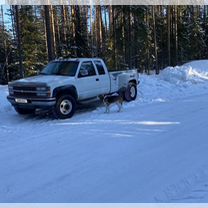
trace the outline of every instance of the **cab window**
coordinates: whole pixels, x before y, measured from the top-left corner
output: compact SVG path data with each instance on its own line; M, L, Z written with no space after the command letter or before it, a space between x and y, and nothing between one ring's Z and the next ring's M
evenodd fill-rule
M94 61L95 64L98 71L99 75L104 75L105 73L105 71L103 65L101 61Z
M78 76L80 78L84 77L95 76L96 74L96 72L93 64L92 61L86 61L88 62L83 62L81 65Z

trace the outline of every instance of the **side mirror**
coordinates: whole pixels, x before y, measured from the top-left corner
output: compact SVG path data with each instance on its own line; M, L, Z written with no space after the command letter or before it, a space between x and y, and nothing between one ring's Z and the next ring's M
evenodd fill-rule
M88 70L84 69L80 69L80 74L81 76L79 77L83 77L88 76Z

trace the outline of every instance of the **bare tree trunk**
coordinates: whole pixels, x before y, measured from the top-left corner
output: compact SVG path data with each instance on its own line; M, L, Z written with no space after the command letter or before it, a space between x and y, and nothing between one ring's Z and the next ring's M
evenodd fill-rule
M88 6L86 6L88 5L84 6L83 11L84 9L83 13L84 11L84 30L86 37L88 50L90 48L89 33L90 31L88 27L88 22L89 18L88 11ZM91 52L88 53L91 55Z
M103 43L103 26L102 15L101 4L99 7L99 24L100 34L99 32L100 38L101 47L101 51L102 53Z
M154 39L154 44L155 58L154 65L156 74L159 74L158 61L157 45L156 28L155 13L155 6L152 6L152 11L153 25Z
M64 7L66 18L66 45L68 49L70 45L70 38L69 34L71 33L70 23L72 22L72 18L70 14L70 10L71 12L70 7L71 6L66 6Z
M46 5L44 6L45 18L45 25L46 29L47 45L48 57L48 61L50 61L54 59L54 54L53 41L52 34L51 23L50 14L50 10L48 5Z
M80 45L80 28L81 26L80 7L79 5L75 5L75 29L74 27L75 31L75 39L76 55L77 57L81 57Z
M115 69L117 69L116 54L116 38L115 23L115 7L113 5L109 5L109 21L110 19L109 23L110 37L110 38L112 50L112 64L113 62L112 67Z
M129 4L128 8L129 6L128 11L128 65L130 69L132 66L132 62L131 57L132 59L131 54L131 46L132 48L131 43L131 7Z
M108 39L109 36L108 35L108 29L107 16L107 10L105 6L104 14L105 26L105 35Z
M125 13L124 9L125 7L123 4L122 9L122 48L124 56L124 62L126 65L126 61L127 55L126 56L127 50L126 52L127 47L126 44L127 46L126 41L127 43L126 36L126 28L125 30L126 24Z
M72 33L73 43L73 47L76 47L76 27L75 23L76 13L76 9L75 5L72 5L71 8L72 22ZM77 56L77 51L75 48L75 55L73 51L73 55Z
M116 38L115 23L116 25L115 16L115 8L116 7L112 6L112 13L111 11L112 15L112 28L111 32L112 30L113 45L113 56L114 66L117 70L117 66L116 53Z
M175 8L175 58L176 60L175 61L177 66L178 62L178 10L176 5Z
M91 56L94 57L94 51L93 47L94 43L93 38L93 5L90 5L90 29L91 43Z
M167 20L168 34L168 63L170 67L171 63L171 55L170 40L170 29L171 27L170 14L171 16L170 11L170 5L168 5L167 8Z
M102 26L101 11L101 7L102 6L98 5L96 7L96 35L97 51L97 56L100 56L102 49Z
M20 76L23 77L24 77L23 61L22 54L22 50L21 35L20 27L19 16L19 10L18 5L15 5L14 8L15 8L15 12L16 26L16 31L17 41L17 45L19 57L19 66Z
M147 66L145 69L146 73L149 74L150 74L150 50L151 44L150 40L148 40L147 51L147 60L146 58L147 62L146 64ZM148 33L150 33L150 22L149 11L147 8L146 13L146 18L148 29Z
M54 10L52 5L49 6L50 10L51 18L51 23L50 21L51 25L52 33L51 32L52 37L52 41L54 53L55 57L57 55L57 51L56 40L56 34L55 25Z
M5 55L3 69L3 78L6 82L10 81L8 80L9 76L7 68L8 62L8 56L9 54L7 48L7 43L5 35L5 29L4 14L3 7L1 4L1 17L2 29L3 39L4 55Z
M53 40L57 42L55 42L56 48L56 56L61 56L61 52L62 48L61 43L61 38L59 25L59 21L57 13L57 10L55 6L53 9L54 24L55 34L54 33L55 40Z
M62 31L63 39L63 43L66 44L66 10L64 5L61 6L61 10L62 24Z

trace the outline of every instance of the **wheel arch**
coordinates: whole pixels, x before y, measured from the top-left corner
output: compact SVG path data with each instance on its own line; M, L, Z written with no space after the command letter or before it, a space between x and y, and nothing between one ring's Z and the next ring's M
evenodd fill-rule
M59 87L58 87L53 90L53 97L59 97L63 95L72 95L70 96L74 97L75 100L79 99L78 98L77 90L76 90L75 86L71 85L67 85Z
M129 79L129 83L133 83L133 84L137 85L137 81L134 79L130 80Z

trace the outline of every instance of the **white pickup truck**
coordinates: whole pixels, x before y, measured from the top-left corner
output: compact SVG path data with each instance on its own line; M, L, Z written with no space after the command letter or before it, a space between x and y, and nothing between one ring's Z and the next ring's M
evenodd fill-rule
M13 105L16 111L20 114L27 114L32 113L37 109L52 109L57 118L63 119L72 117L76 109L76 105L87 100L92 100L100 95L104 95L116 93L121 93L126 101L131 101L136 99L137 93L138 75L136 70L109 72L105 64L102 59L94 58L79 58L75 59L58 59L51 62L43 69L39 75L19 80L9 83L8 87L9 89L8 101Z

